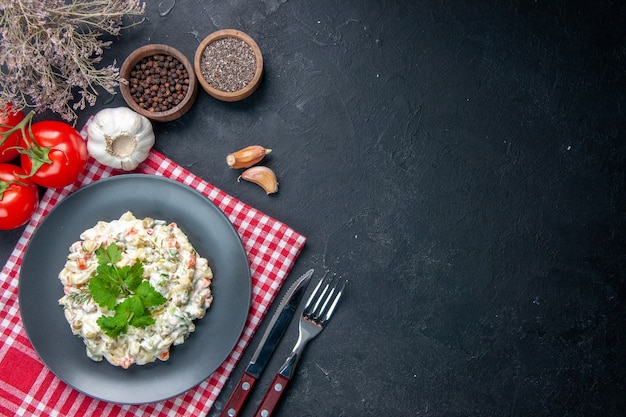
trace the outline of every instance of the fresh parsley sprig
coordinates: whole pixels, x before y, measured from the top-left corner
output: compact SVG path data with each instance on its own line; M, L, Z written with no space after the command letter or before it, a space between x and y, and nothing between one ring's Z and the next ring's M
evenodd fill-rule
M99 265L96 270L96 275L89 281L89 290L96 303L114 313L114 315L103 315L97 319L97 323L104 332L111 337L116 337L121 334L126 333L129 325L135 327L144 328L156 322L151 315L151 308L164 304L167 300L150 285L149 281L143 280L144 267L138 259L133 265L120 267L116 265L122 258L122 252L117 244L111 243L107 248L101 247L95 250Z

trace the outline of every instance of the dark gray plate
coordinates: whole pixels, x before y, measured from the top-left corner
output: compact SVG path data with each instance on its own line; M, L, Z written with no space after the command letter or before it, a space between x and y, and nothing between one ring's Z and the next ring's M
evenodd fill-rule
M251 296L251 275L247 257L239 236L228 219L212 202L190 187L166 178L139 174L127 174L98 181L77 191L60 202L43 221L36 231L24 256L19 283L19 304L25 330L34 348L48 368L67 384L88 395L102 400L119 403L134 404L154 402L173 397L194 387L212 374L228 356L238 340L246 322ZM151 217L177 223L186 234L200 255L207 258L214 274L212 289L215 300L204 318L196 320L196 329L182 345L173 347L168 361L121 369L105 361L95 362L86 357L84 342L72 334L58 301L63 294L62 285L57 277L65 262L71 244L79 238L80 233L100 220L111 221L129 210L138 217Z

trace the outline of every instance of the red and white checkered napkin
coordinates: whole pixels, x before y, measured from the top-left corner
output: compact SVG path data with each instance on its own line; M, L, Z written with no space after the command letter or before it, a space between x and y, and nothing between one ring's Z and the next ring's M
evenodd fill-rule
M233 352L214 374L193 389L174 398L157 403L141 405L121 405L99 401L75 391L57 378L43 365L28 340L20 318L17 291L19 270L26 247L35 229L53 206L76 189L99 179L115 175L114 171L90 159L83 175L74 185L58 190L51 189L46 192L36 213L26 228L0 275L0 416L69 416L84 415L115 416L196 416L208 412L258 327L304 246L306 238L282 223L248 206L199 178L159 153L153 150L147 160L138 168L137 172L168 177L189 185L208 197L226 214L240 235L249 260L252 276L252 295L250 311L245 328Z

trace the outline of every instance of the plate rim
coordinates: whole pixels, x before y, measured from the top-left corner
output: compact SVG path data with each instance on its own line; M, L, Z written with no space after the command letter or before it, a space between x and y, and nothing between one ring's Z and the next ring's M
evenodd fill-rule
M18 302L20 319L29 342L44 366L58 378L70 387L94 399L121 404L142 404L158 402L169 399L184 393L197 386L216 372L232 353L245 329L252 303L252 281L251 270L248 256L240 236L233 224L219 207L205 195L187 184L177 180L163 176L139 173L127 173L99 179L79 188L56 203L43 218L33 232L24 251L18 277ZM245 314L236 330L237 337L233 339L230 348L224 355L220 362L208 375L187 384L166 394L158 394L149 398L145 394L143 399L136 401L121 400L114 395L103 396L95 394L87 388L68 381L65 375L59 375L56 368L46 353L42 354L41 345L33 343L32 338L33 329L28 321L24 321L23 282L24 268L31 256L31 244L38 239L38 233L51 216L54 220L55 213L61 210L68 204L77 199L94 188L105 186L111 182L127 182L131 183L137 180L156 181L151 184L160 184L167 183L182 193L190 193L194 198L198 198L218 216L236 239L237 249L245 262L246 275L243 280L247 289L246 305ZM93 362L116 368L104 359L102 362ZM62 289L62 284L58 280L55 271L56 284ZM151 365L166 364L170 361L163 362L157 361ZM71 333L69 326L65 320L69 336L74 337ZM203 318L194 320L195 325L199 323ZM209 308L206 315L210 314L211 309ZM111 219L117 218L114 214ZM80 338L80 343L85 345ZM65 248L67 254L69 249ZM184 342L189 343L190 339ZM194 336L193 332L190 337Z

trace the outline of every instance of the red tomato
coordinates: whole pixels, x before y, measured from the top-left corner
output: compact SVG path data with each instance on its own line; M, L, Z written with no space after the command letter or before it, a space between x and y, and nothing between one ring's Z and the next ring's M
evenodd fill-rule
M6 162L18 157L18 150L15 148L20 145L22 136L20 129L4 137L4 132L7 132L20 123L25 117L24 113L21 110L14 113L12 108L9 104L0 114L0 162Z
M0 163L0 230L10 230L22 226L31 218L38 205L38 187L29 179L19 177L27 174L22 168L11 164Z
M27 151L23 152L20 157L21 166L29 173L33 182L46 188L57 188L64 187L75 182L82 171L88 158L88 150L85 142L77 130L67 123L56 121L41 121L33 124L31 128L33 138L26 141Z

